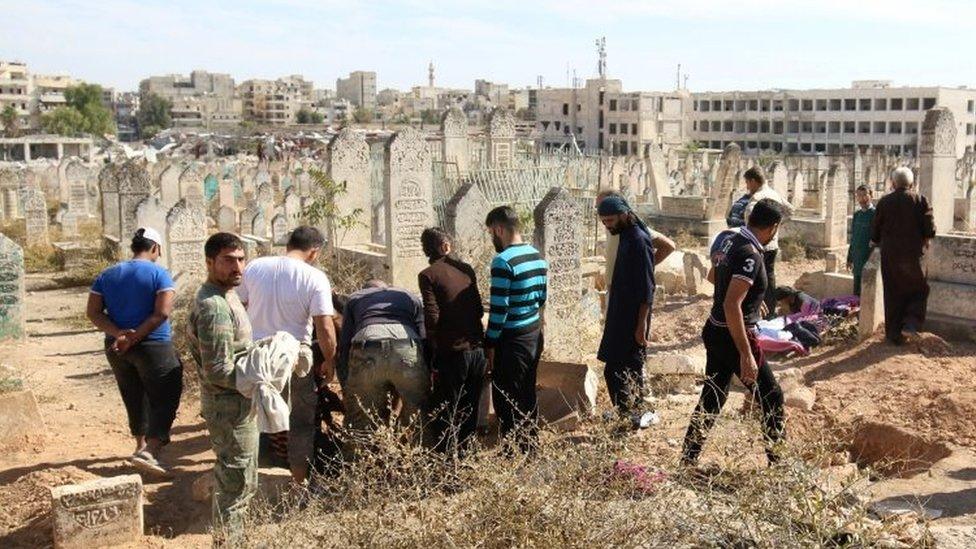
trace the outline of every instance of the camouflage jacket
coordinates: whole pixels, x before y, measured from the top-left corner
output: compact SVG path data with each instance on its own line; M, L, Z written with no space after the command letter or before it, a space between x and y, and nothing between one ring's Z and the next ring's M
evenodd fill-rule
M222 289L206 281L198 291L189 316L188 328L191 345L191 353L197 363L202 392L210 394L236 393L234 365L237 359L246 354L251 342L251 326L245 310L235 291Z

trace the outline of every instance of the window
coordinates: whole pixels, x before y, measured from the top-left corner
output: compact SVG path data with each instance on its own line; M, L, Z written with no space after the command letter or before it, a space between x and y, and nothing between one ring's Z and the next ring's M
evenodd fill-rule
M576 111L579 112L581 111L581 104L576 104Z
M637 125L638 124L634 123L632 124L631 125L631 134L633 135L637 135L638 131L637 130Z
M886 123L884 122L875 122L873 126L874 133L878 134L882 134L886 133Z
M969 136L973 135L973 124L969 123L967 123L966 128L966 135Z
M723 131L726 132L733 132L733 122L729 120L727 120L723 122Z
M773 133L779 135L783 134L783 130L784 126L782 121L777 120L773 122Z
M564 115L568 115L569 113L569 107L568 103L564 103L562 106L562 114Z
M810 143L804 143L800 144L800 150L803 152L807 153L812 152L812 147Z
M815 125L815 133L819 134L823 134L827 132L827 124L824 122L817 122Z
M918 122L906 122L904 125L904 133L911 135L918 135Z
M556 131L559 131L561 128L561 122L559 121L555 121L554 123L554 127Z
M828 134L837 134L841 132L841 123L838 121L829 121L828 124Z
M636 141L632 141L631 144L631 155L635 155L635 157L638 153L638 144Z
M799 121L788 121L787 126L787 133L792 134L799 133Z
M970 99L967 103L967 112L972 113L976 112L976 101Z
M856 99L845 99L844 102L844 110L847 111L854 111L856 110L856 106L857 104Z
M617 100L613 99L612 98L609 102L609 110L612 112L617 110Z
M758 131L758 121L754 120L750 120L748 123L748 132L751 133L757 133Z
M863 99L859 99L859 110L862 111L871 111L871 99L867 98Z
M581 135L583 132L583 128L581 127L577 127L576 129L576 133L579 135Z
M807 121L801 123L801 133L812 133L813 131L813 126L812 122Z
M919 98L906 98L906 110L913 111L919 110Z
M728 111L730 112L734 110L734 101L730 100L726 100L725 102L724 100L724 109L722 110Z
M900 98L891 98L889 104L890 110L895 111L899 111L903 110L904 99Z
M546 131L548 129L550 122L548 121L540 121L540 123L543 129L543 131Z
M902 134L902 122L888 122L888 133L893 134Z
M808 99L804 99L806 100L802 100L802 111L813 111L813 101Z
M838 111L842 110L842 99L829 99L829 111Z
M750 100L749 103L749 111L753 111L754 112L759 110L758 104L758 100Z
M693 121L693 130L696 131L698 130L698 123L697 121Z
M782 112L783 110L783 104L782 100L773 100L772 105L773 111L778 112Z
M871 134L871 123L866 121L858 122L858 134Z
M714 111L721 111L722 109L722 102L719 100L713 100L712 102L711 109Z
M711 124L711 131L714 132L720 132L721 130L721 121L712 121Z
M620 125L620 131L619 133L623 135L627 135L628 133L628 124L624 123L623 123L621 124Z
M799 147L797 143L788 143L787 146L787 153L794 154L799 152Z
M612 135L616 135L617 131L617 124L615 123L610 123L609 126L609 134Z
M605 92L601 90L598 95L598 102L599 106L603 106L605 97ZM695 105L695 110L697 110L697 101ZM600 148L602 149L602 142Z
M571 130L571 126L567 125L563 127L564 133L565 135L569 135Z
M843 124L843 133L852 134L856 133L856 126L855 122L851 121L845 121Z
M760 110L763 112L768 112L770 109L770 101L768 100L764 100L760 101Z
M923 104L922 106L923 110L928 110L934 108L936 104L936 99L934 98L924 98L923 100Z
M815 102L817 112L818 111L827 111L827 100L823 99L817 99Z
M598 110L598 129L602 130L604 126L604 114L602 110ZM603 149L602 142L601 143L599 149L601 150Z
M747 102L744 100L739 100L735 101L735 111L738 112L742 112L747 110Z
M887 107L887 98L876 98L874 101L874 110L879 111L884 111L888 110Z
M763 120L761 121L760 122L760 133L768 133L770 129L770 125L768 120Z
M793 111L798 111L800 108L800 101L796 99L790 99L788 102L788 110Z

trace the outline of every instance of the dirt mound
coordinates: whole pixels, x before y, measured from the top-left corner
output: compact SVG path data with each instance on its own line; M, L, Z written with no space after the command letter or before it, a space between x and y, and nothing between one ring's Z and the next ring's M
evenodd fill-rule
M73 484L97 478L97 476L73 466L35 471L25 474L9 485L0 487L0 509L4 509L5 513L0 513L0 545L7 547L35 547L49 545L51 538L49 515L51 499L50 488L67 484Z
M893 475L905 478L911 477L928 469L937 461L948 456L951 452L950 448L944 444L930 442L902 428L882 422L864 421L854 426L853 439L849 448L852 458L861 466L873 466L886 475Z

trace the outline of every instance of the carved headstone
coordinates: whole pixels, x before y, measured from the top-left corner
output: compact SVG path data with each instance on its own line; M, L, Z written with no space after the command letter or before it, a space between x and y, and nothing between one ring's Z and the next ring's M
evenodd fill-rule
M118 181L120 225L120 241L126 241L131 238L138 226L136 222L136 208L141 201L150 195L151 189L150 175L143 161L128 161L118 167L116 174Z
M139 542L143 534L143 487L140 475L132 474L94 480L79 484L51 488L54 547L68 549L112 546Z
M0 233L0 342L11 340L19 340L25 337L24 281L25 271L23 251L15 242L4 235Z
M387 206L385 214L387 263L390 273L390 282L394 285L413 290L417 290L417 273L427 266L427 260L421 248L420 235L423 229L433 224L434 214L432 203L433 193L431 159L425 138L420 132L412 128L407 128L394 135L386 145L385 158L384 196Z
M35 245L43 245L49 243L47 204L43 192L36 187L30 186L21 190L21 203L23 208L26 224L26 242L28 246Z
M287 241L289 233L289 229L285 214L278 214L273 218L271 223L272 235L272 241L274 245L279 246L285 245Z
M218 231L224 232L239 233L238 217L237 213L233 208L225 206L221 206L218 211L217 218Z
M180 198L180 176L183 169L179 164L172 163L163 170L159 177L159 188L160 204L168 210L173 207Z
M485 298L489 296L490 280L489 272L494 250L485 230L484 217L490 209L490 204L476 184L467 183L462 185L448 203L446 209L445 229L452 235L455 253L474 268L477 278L480 293Z
M581 316L583 234L580 206L565 189L553 188L534 209L535 229L534 242L549 266L548 278L547 302L544 312L545 318L547 355L557 360L581 360L581 352L578 322Z
M207 237L207 227L205 213L200 209L191 207L185 199L177 203L169 212L166 219L166 238L169 248L169 269L179 289L191 287L202 280L206 274L204 250L204 243Z
M516 130L514 117L511 112L503 108L496 108L489 116L487 123L488 164L491 168L512 168L514 162Z
M919 192L928 199L932 209L936 230L940 232L952 231L953 225L956 155L956 138L957 130L952 112L948 108L938 107L927 111L921 130L919 150L920 154L918 176Z
M731 143L725 147L719 163L718 171L710 189L707 210L707 219L712 220L725 219L726 215L731 204L732 194L738 186L738 179L737 174L741 156L741 149L737 144Z
M802 208L805 200L805 191L806 181L805 177L801 171L797 171L793 179L793 193L791 203L794 209L798 209Z
M647 165L647 181L645 194L649 199L655 211L662 212L663 206L664 198L671 196L671 189L666 170L666 162L663 154L659 146L655 144L650 144L647 148L647 157L645 161Z
M153 229L160 233L160 235L165 235L166 219L168 210L163 207L162 202L158 197L150 196L142 200L136 207L136 223L137 227L148 227ZM157 263L165 268L169 268L169 247L165 241L160 245L161 253Z
M825 233L824 247L829 248L840 248L847 245L847 214L849 197L848 184L848 173L844 163L835 163L830 168L824 190L825 201L824 205Z
M258 208L250 219L249 225L247 226L250 235L263 239L267 239L268 234L266 218L262 209Z
M300 222L302 211L301 204L301 200L294 187L290 187L285 193L283 203L283 208L289 230L296 227Z
M774 161L769 170L770 178L770 186L785 200L788 195L789 180L788 171L785 165L782 161Z
M349 128L345 128L329 143L329 177L336 183L345 187L345 192L336 197L336 207L340 216L355 215L355 225L346 230L340 235L325 235L334 246L353 246L371 243L371 225L370 160L369 147L363 135Z
M104 234L117 240L120 238L120 232L121 222L120 215L118 181L116 174L117 166L113 164L108 164L99 172L98 181L101 198L102 224Z
M455 106L445 112L441 120L441 128L443 136L442 143L442 157L446 164L445 170L452 173L448 173L449 177L457 176L462 177L468 173L470 156L468 145L468 122L467 117L463 111Z
M884 310L883 287L881 276L881 267L880 252L878 248L874 248L862 270L858 329L860 339L868 339L884 321Z

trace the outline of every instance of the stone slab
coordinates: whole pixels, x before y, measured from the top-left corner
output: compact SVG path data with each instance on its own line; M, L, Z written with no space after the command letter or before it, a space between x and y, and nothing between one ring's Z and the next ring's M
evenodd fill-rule
M16 391L0 394L0 442L5 442L20 436L41 433L45 432L45 426L39 411L35 397L31 391Z
M547 421L557 421L572 412L577 412L581 415L588 415L595 408L599 382L595 373L585 364L543 361L539 363L537 373L537 386L540 396L547 392L547 402L552 401L552 406L545 407L540 404L540 415Z
M103 478L79 484L51 488L54 547L61 549L104 547L135 542L143 536L143 487L140 475L124 475L108 478Z
M931 240L926 263L928 270L929 279L939 281L976 286L976 236L952 235L938 235Z

